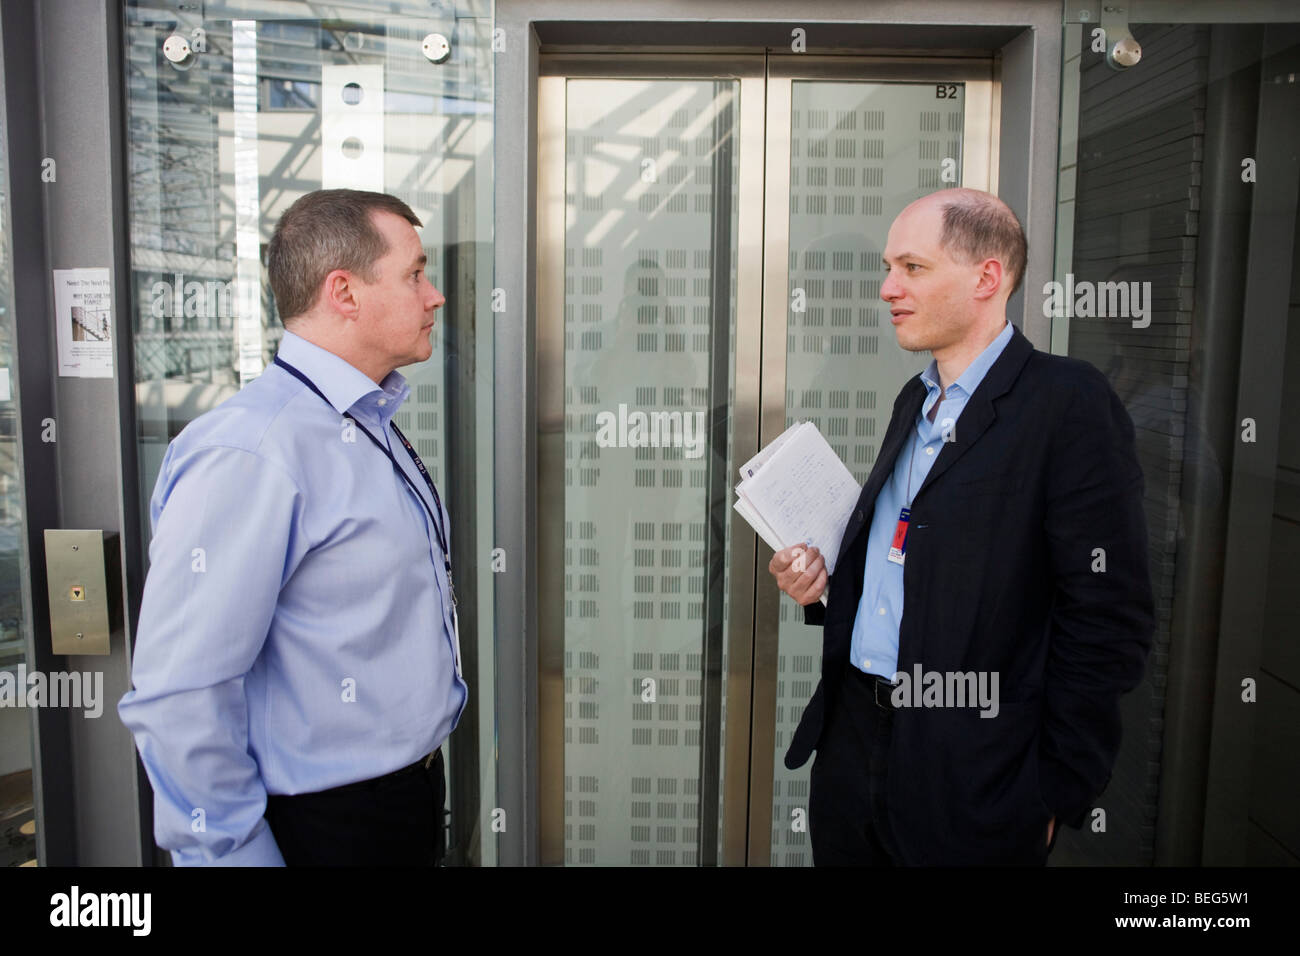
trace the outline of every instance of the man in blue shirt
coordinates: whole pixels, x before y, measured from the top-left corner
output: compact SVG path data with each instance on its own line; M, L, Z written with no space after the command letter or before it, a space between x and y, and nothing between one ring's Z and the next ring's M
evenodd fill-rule
M275 364L233 397L189 424L168 447L151 501L150 565L136 637L131 690L119 704L119 715L133 734L155 794L155 837L178 865L435 864L442 858L445 787L440 746L456 725L468 697L461 671L449 553L449 517L423 464L391 420L411 391L396 368L429 359L436 310L446 301L428 280L414 212L394 196L350 190L324 190L302 196L282 215L268 247L267 271L286 330Z
M903 386L874 467L845 532L832 577L815 548L777 551L768 567L779 587L805 608L806 622L824 625L822 678L791 741L785 766L795 769L816 749L809 796L810 835L816 864L1044 864L1061 821L1077 828L1110 777L1120 739L1118 698L1141 679L1153 629L1140 472L1131 421L1105 377L1085 362L1038 352L1006 319L1006 306L1026 268L1026 239L1013 213L995 195L954 188L922 197L894 220L882 259L888 274L881 288L900 347L934 355L927 369ZM817 602L829 584L828 606Z

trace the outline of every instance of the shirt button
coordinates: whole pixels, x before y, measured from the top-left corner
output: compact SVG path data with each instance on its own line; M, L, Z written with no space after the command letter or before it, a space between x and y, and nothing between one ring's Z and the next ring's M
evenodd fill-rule
M862 521L864 517L863 512L861 509L855 511L855 519L858 521Z
M929 456L934 454L934 449L930 447L926 447L926 452Z
M880 615L884 615L886 614L886 610L883 606L878 609L878 614Z
M871 661L868 659L863 659L862 664L863 668L869 668L871 665Z
M387 398L380 398L377 403L381 406L386 406L387 402Z

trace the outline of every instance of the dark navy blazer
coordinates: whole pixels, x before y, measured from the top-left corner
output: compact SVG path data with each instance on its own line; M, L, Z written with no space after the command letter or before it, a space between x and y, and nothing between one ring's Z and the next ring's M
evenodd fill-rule
M1089 363L1037 351L1018 329L974 392L913 501L904 572L904 613L900 624L898 672L998 672L999 714L982 718L978 707L912 707L896 710L888 763L887 806L899 849L907 864L1041 863L1048 819L1078 828L1110 778L1121 737L1119 698L1142 679L1154 627L1141 471L1136 454L1132 421L1106 378ZM877 494L890 475L927 392L916 376L900 391L883 444L845 533L825 608L818 602L804 608L807 623L824 625L822 676L784 757L787 768L801 767L818 745L828 710L835 707L849 661L851 633L862 591L867 533Z

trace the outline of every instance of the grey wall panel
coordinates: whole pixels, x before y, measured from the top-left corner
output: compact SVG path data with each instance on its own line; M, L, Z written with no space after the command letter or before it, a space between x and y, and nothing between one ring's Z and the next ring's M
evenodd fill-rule
M1300 686L1300 589L1296 587L1297 572L1300 568L1300 475L1294 469L1288 476L1285 469L1280 466L1269 545L1268 583L1265 599L1263 641L1261 656L1262 666L1292 690ZM1293 382L1300 378L1300 335L1288 335L1288 361L1286 379ZM1293 314L1289 331L1300 330L1300 315ZM1293 410L1300 406L1293 404L1282 406Z
M1081 860L1129 865L1149 863L1153 858L1166 677L1169 664L1179 526L1179 496L1184 456L1195 453L1184 437L1191 309L1178 290L1194 285L1196 238L1194 210L1198 207L1208 35L1204 27L1147 28L1141 68L1117 73L1084 45L1080 89L1078 174L1072 271L1078 281L1149 281L1152 294L1149 328L1134 328L1127 317L1075 317L1070 320L1069 354L1087 360L1105 372L1133 418L1144 477L1151 581L1155 599L1157 627L1146 680L1122 702L1124 736L1111 783L1097 804L1107 811L1108 833L1072 839L1067 848Z
M1043 315L1041 289L1051 278L1055 221L1057 133L1061 54L1058 28L1055 42L1046 42L1041 31L1025 30L1002 49L1001 72L1001 114L998 183L998 194L1020 218L1028 240L1028 257L1024 284L1008 303L1008 316L1039 349L1047 350L1050 343L1050 320ZM1035 195L1035 182L1041 184L1042 196ZM1031 142L1038 145L1033 149L1025 149Z
M41 55L39 82L43 109L42 152L55 161L55 180L44 185L47 268L108 267L113 273L113 314L115 345L121 346L131 319L121 285L125 238L120 195L120 41L118 4L101 0L48 0L38 5L36 39ZM82 865L138 865L142 860L135 750L130 734L117 718L116 703L129 688L129 652L124 630L113 634L111 655L93 657L67 656L54 665L62 670L103 671L104 711L97 720L73 711L69 716L75 810L76 862ZM120 531L124 526L119 380L130 373L119 366L113 379L57 377L54 384L59 527ZM63 56L69 36L77 38L76 55ZM53 357L55 329L51 321L46 327Z
M1249 821L1267 833L1292 857L1300 858L1300 816L1296 812L1297 800L1300 795L1300 741L1300 693L1264 672L1258 682L1258 697L1252 775L1249 785Z
M1251 866L1300 866L1300 858L1290 853L1273 837L1256 824L1251 823L1248 830L1246 852L1246 865Z
M505 290L507 309L495 317L495 507L496 543L507 555L507 572L496 575L496 698L501 704L498 731L498 805L506 811L507 829L498 839L498 859L503 866L538 863L537 790L537 547L537 477L535 340L536 318L535 226L537 41L528 22L528 4L498 3L495 23L505 47L496 56L495 210L494 287Z
M1183 458L1180 491L1182 534L1175 569L1175 599L1171 629L1178 652L1169 656L1156 845L1158 865L1200 863L1211 714L1205 702L1214 695L1213 676L1219 631L1228 504L1225 488L1240 433L1234 401L1241 360L1242 308L1246 285L1246 260L1240 253L1249 243L1251 197L1239 181L1243 143L1255 142L1259 81L1260 28L1218 24L1210 28L1204 143L1196 237L1162 241L1161 260L1177 254L1179 244L1194 249L1196 265L1189 344L1186 433L1200 436L1197 453ZM1169 118L1153 119L1145 134L1167 129Z
M1265 598L1258 705L1250 795L1250 822L1263 828L1295 861L1300 863L1300 818L1295 811L1300 798L1300 689L1300 628L1300 590L1294 586L1300 565L1300 434L1294 410L1300 406L1300 282L1300 215L1296 216L1292 263L1292 280L1284 362L1280 386L1282 393L1272 519L1269 537L1268 584Z
M57 465L56 444L41 440L46 421L54 417L53 347L44 317L50 314L50 291L44 241L44 188L41 183L42 145L40 112L33 106L40 67L36 41L36 2L7 2L0 9L3 22L6 121L11 240L14 293L16 373L14 381L20 407L24 474L24 508L27 526L31 617L26 658L31 667L47 672L63 666L51 651L43 553L43 528L58 526ZM33 790L38 857L46 865L72 865L76 860L69 710L46 708L35 713Z
M1279 423L1292 411L1283 406L1283 382L1296 373L1287 363L1288 315L1297 255L1297 220L1300 209L1300 129L1291 121L1300 111L1300 87L1272 79L1300 72L1300 25L1275 25L1264 32L1258 101L1258 132L1252 151L1260 167L1272 170L1270 177L1251 185L1252 205L1239 382L1235 405L1238 419L1253 418L1258 430L1253 441L1240 441L1233 460L1221 615L1206 795L1203 862L1213 866L1245 863L1251 821L1276 816L1268 807L1277 796L1262 786L1282 785L1289 796L1289 815L1294 816L1298 768L1293 728L1275 724L1293 714L1296 690L1275 680L1264 650L1269 618L1267 592L1272 564L1283 559L1274 549L1277 506L1291 497L1283 486L1295 486L1296 473L1278 465L1295 457L1280 450L1285 435ZM1257 681L1257 700L1243 699L1243 682L1248 678ZM1293 829L1272 834L1295 850ZM1268 714L1263 704L1271 689Z

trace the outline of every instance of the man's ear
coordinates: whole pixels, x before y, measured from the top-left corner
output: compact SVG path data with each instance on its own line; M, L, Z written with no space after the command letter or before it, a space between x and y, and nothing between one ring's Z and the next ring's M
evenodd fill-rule
M357 283L354 276L346 270L336 269L329 273L324 280L323 302L329 309L350 319L356 319L360 306L357 296Z
M974 291L974 297L978 300L985 300L995 297L1002 287L1006 276L1002 263L997 258L989 258L980 263L980 271Z

